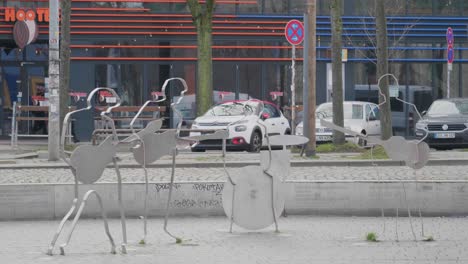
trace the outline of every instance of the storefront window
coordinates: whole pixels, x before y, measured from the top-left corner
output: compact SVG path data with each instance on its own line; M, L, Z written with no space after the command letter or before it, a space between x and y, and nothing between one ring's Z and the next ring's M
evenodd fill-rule
M261 99L262 94L261 77L262 69L261 64L239 64L239 79L240 93L246 94L252 98Z

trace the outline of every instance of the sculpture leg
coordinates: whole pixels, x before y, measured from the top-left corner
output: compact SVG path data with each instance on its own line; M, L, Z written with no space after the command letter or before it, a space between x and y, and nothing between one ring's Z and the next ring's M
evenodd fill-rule
M417 194L418 204L418 212L421 225L421 235L424 239L425 236L424 229L424 222L422 217L421 208L421 202L422 202L420 198L421 198L419 194L419 189L418 178L416 172L416 170L414 170L414 174L416 186L416 190L418 195Z
M96 198L97 198L101 211L102 218L103 218L106 235L108 236L111 246L111 252L112 254L116 254L115 244L109 230L107 217L103 205L101 197L97 194L97 192L93 190L89 190L84 196L83 200L76 214L72 223L71 229L66 239L66 242L60 246L61 255L65 255L65 248L68 244L71 238L73 232L84 208L86 204L86 202L88 198L91 194L95 194Z
M272 178L272 210L275 226L275 232L279 232L277 220L276 214L275 199L275 189L274 180L272 176L271 180Z
M271 197L272 201L271 203L273 216L275 227L275 232L279 232L277 220L276 214L275 201L275 188L274 179L273 175L272 175L265 171L265 172L271 179Z
M399 209L397 205L396 212L395 225L396 239L397 243L399 240L398 229L398 225Z
M404 196L405 204L406 205L409 219L411 231L414 239L415 241L417 240L416 235L414 231L413 224L412 220L411 209L408 202L407 197L406 189L403 180L402 183L402 187L404 192Z
M174 149L172 157L172 164L171 177L169 187L168 199L166 205L166 209L163 229L168 235L176 240L176 243L181 243L182 239L173 235L169 232L167 228L169 215L170 213L170 204L172 196L173 186L175 174L175 160L177 152L177 151L178 150Z
M123 241L121 245L121 249L122 253L126 254L127 252L126 247L127 243L126 224L125 212L123 204L122 193L122 181L119 167L116 159L114 156L113 161L114 167L117 175L118 183L118 197L119 207L121 222L122 233Z
M71 207L67 213L63 218L60 223L49 246L47 254L51 256L53 255L53 249L58 238L62 231L66 221L68 220L71 215L75 210L78 200L79 199L75 198Z
M147 220L148 216L149 190L148 174L147 169L148 168L144 167L145 179L145 194L144 207L143 224L144 234L142 239L140 242L140 244L144 244L146 243L147 231Z

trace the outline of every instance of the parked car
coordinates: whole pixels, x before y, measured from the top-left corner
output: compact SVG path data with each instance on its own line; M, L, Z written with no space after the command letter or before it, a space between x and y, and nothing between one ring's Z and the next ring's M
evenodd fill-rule
M425 140L429 146L438 149L447 148L445 149L468 147L468 98L455 98L453 99L443 99L434 101L426 113L423 113L422 119L417 122L415 128L415 132L416 138L420 139L424 137L426 134L425 130L428 130L428 134Z
M282 135L290 133L290 126L288 121L280 110L273 104L267 101L251 100L240 100L222 103L215 106L210 109L202 116L196 118L192 125L192 130L207 130L207 132L191 132L189 136L194 136L214 130L219 129L228 129L229 133L229 137L226 143L227 150L246 150L250 152L259 152L262 146L266 146L265 134L265 130L261 123L265 126L269 136L276 135ZM204 151L208 149L221 149L222 145L222 140L205 140L194 143L191 148L193 152Z
M418 117L413 107L402 102L396 99L395 96L401 99L414 104L419 111L427 110L433 101L432 92L432 87L421 85L398 86L394 85L389 85L390 95L390 102L392 117L392 126L394 135L405 135L406 128L409 127L409 131L413 131L415 123ZM377 85L359 85L355 85L355 101L364 101L378 104L379 100L378 95L378 90Z
M350 101L343 102L344 122L344 126L345 128L371 136L380 136L381 132L379 109L376 104L368 102ZM332 103L328 102L318 106L316 110L316 143L323 143L332 141L333 131L332 129L324 127L320 125L320 119L322 118L328 121L332 121L333 113ZM296 129L295 133L298 135L303 135L303 122L300 122ZM357 139L357 143L365 147L366 143L367 142ZM346 136L349 138L352 136Z

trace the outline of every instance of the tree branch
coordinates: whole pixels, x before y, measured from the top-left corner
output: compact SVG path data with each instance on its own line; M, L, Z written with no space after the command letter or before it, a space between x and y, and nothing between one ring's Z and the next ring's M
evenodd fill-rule
M192 19L194 23L199 23L197 22L201 16L201 7L198 1L199 0L186 0L190 10L192 17Z

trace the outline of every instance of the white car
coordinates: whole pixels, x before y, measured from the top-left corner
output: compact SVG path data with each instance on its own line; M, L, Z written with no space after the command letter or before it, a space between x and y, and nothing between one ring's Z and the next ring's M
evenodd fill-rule
M370 136L380 136L381 132L379 107L376 104L368 102L350 101L343 102L344 122L344 127L353 131ZM332 137L333 133L332 129L320 126L320 119L322 118L328 121L332 122L333 114L332 103L330 102L319 105L316 110L316 142L320 143L332 141ZM296 129L296 135L303 135L303 122L300 122ZM367 142L360 140L354 142L364 146ZM352 136L346 135L349 139Z
M269 102L256 100L239 100L222 103L215 106L210 109L202 116L196 118L192 125L192 130L201 130L201 132L190 132L190 136L196 136L205 133L212 133L208 131L223 129L228 129L229 137L226 143L227 150L246 150L250 152L258 152L264 146L266 146L265 133L265 127L269 136L276 135L290 134L290 126L288 121L277 107L273 104ZM222 140L204 140L195 143L191 146L191 150L195 152L202 151L209 149L221 149L222 145ZM207 132L202 131L207 129Z

